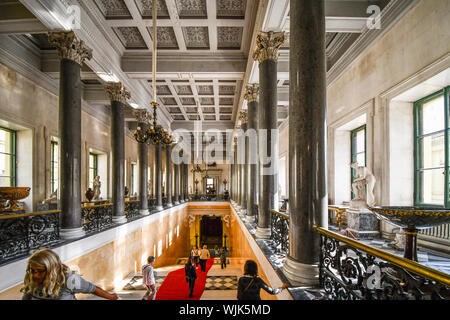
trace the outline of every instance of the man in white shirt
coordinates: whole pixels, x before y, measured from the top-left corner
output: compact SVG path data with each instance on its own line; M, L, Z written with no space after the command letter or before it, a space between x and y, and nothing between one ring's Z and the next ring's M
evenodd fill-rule
M147 289L147 291L142 300L148 300L149 296L151 297L150 300L155 300L156 292L156 288L155 273L153 268L154 260L155 262L155 257L151 256L147 259L148 263L142 267L143 280L143 284Z
M206 263L209 258L210 260L210 256L209 249L208 251L206 244L205 246L204 244L203 249L201 249L199 254L200 256L200 261L201 271L206 272Z

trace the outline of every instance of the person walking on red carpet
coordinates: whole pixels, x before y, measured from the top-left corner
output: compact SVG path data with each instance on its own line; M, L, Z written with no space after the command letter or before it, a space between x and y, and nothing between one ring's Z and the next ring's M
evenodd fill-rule
M220 250L220 254L221 268L222 269L226 268L226 259L227 251L226 247L222 247Z
M210 256L209 249L208 251L206 244L205 246L204 244L203 249L200 250L200 260L201 270L202 272L206 272L206 261L211 258Z
M143 284L147 289L147 291L142 300L148 300L149 296L151 297L150 300L154 300L156 295L156 289L155 272L153 268L154 260L155 262L155 257L151 256L149 256L147 262L149 263L142 267L143 280Z
M195 280L197 279L196 269L194 261L194 258L191 256L185 266L185 271L186 281L189 285L189 297L192 298L195 284Z
M194 259L194 264L195 262L196 268L199 264L199 251L201 250L197 249L197 246L193 246L193 249L191 251L191 255Z

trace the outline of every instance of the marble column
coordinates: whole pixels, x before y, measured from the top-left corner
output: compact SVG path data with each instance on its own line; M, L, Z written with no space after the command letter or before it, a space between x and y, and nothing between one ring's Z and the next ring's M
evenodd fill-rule
M272 135L277 132L277 108L278 104L277 97L277 63L279 55L279 49L285 42L285 32L259 32L256 39L256 49L252 57L259 62L259 75L260 93L258 123L260 143L258 147L266 150L265 155L270 159L268 163L264 164L260 163L259 199L258 226L255 235L258 238L270 238L271 234L271 209L277 209L277 193L278 175L277 171L278 153L278 134Z
M242 148L243 154L242 153L241 173L242 181L241 183L242 189L241 208L240 213L246 216L247 212L247 208L248 188L248 181L249 177L248 172L248 152L247 148L248 144L248 140L245 135L247 131L247 112L248 111L244 110L240 112L239 118L241 121L241 128L243 132L244 136L241 141L243 144Z
M184 173L184 165L185 164L181 163L179 165L180 184L180 203L185 203L184 194L184 178L185 180ZM183 156L181 152L180 153L180 157L182 157Z
M254 204L257 202L258 168L257 164L258 156L258 141L251 141L249 136L247 147L247 151L249 155L248 162L248 174L249 178L247 206L247 215L246 220L249 222L255 222L256 217L253 211ZM244 97L247 101L248 111L247 118L247 130L254 130L257 134L258 124L258 113L259 91L259 84L246 85L246 91Z
M172 158L171 160L172 146L167 144L166 149L166 189L167 203L167 207L173 207L172 198Z
M183 164L184 168L184 176L185 174L184 181L184 198L185 202L188 202L189 200L189 190L188 186L189 182L188 183L189 175L189 169L188 164Z
M58 49L60 61L59 107L59 150L60 168L59 179L60 183L59 194L61 215L60 216L60 238L66 240L79 238L85 235L82 225L81 214L81 203L82 199L81 186L81 88L81 68L86 58L89 60L92 58L92 50L86 46L76 35L73 31L68 32L49 32L49 42Z
M180 203L180 198L179 185L180 187L179 178L179 166L178 164L174 164L174 205L179 205Z
M326 156L326 88L325 15L324 0L305 0L301 1L291 1L290 52L290 96L289 119L289 187L290 224L289 233L290 240L288 257L282 268L283 272L293 285L311 286L318 285L319 277L320 235L312 229L314 225L327 228L327 203L328 199L326 175L327 171Z
M162 193L162 145L159 143L155 145L155 149L156 171L156 210L159 211L163 210Z
M111 124L110 128L111 136L112 166L112 192L113 214L113 222L119 224L127 222L125 214L125 163L125 128L124 111L126 100L131 97L130 92L125 89L122 83L118 82L109 82L105 84L105 89L111 101Z
M142 143L138 143L139 174L139 185L140 215L144 216L149 215L148 200L148 150L148 146L146 142ZM144 133L148 129L148 125L150 118L147 109L139 109L135 111L135 116L137 120L139 126Z
M240 190L240 181L239 166L237 154L237 137L235 137L234 140L234 154L235 170L235 174L236 178L235 185L236 192L235 197L235 204L237 208L239 208Z

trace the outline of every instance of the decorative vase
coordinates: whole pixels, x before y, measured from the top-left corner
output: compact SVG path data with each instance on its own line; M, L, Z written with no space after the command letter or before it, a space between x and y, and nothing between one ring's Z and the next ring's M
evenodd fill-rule
M19 211L23 210L19 205L17 201L22 200L28 197L30 193L31 188L27 187L0 187L0 199L5 200L0 203L0 211Z
M88 188L85 194L86 198L89 201L87 202L91 202L94 196L94 191L90 188Z

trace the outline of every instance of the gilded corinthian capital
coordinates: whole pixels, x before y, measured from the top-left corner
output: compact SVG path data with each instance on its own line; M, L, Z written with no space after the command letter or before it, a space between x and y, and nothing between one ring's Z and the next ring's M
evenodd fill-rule
M49 43L57 48L59 55L60 59L69 59L83 66L84 59L90 60L92 57L92 49L91 49L85 45L84 41L80 40L77 36L73 31L56 31L54 32L49 32L48 35Z
M149 123L151 118L147 109L136 109L135 111L134 109L134 114L138 123Z
M245 90L244 99L247 100L248 103L255 102L255 101L258 102L259 100L259 91L260 89L258 84L249 84L251 85L246 85Z
M241 120L241 125L247 123L248 121L248 115L247 110L242 110L241 112L240 110L239 116L239 120Z
M256 38L256 48L253 55L253 60L258 60L260 64L264 61L270 59L277 61L279 56L279 50L281 46L285 43L285 32L274 32L270 31L268 32L259 32Z
M110 98L111 102L115 101L120 102L124 104L126 103L126 100L131 98L131 95L129 91L125 89L125 88L121 82L106 82L104 86L105 90Z

